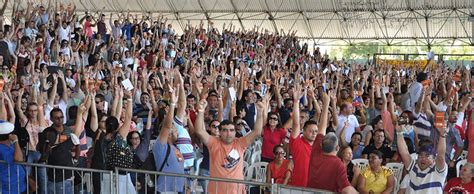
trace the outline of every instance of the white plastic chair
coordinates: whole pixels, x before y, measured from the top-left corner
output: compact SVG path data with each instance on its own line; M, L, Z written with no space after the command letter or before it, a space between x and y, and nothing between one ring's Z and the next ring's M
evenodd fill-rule
M250 163L252 154L252 151L249 147L244 153L244 161L248 163Z
M462 160L467 159L467 156L468 152L469 151L465 150L461 152L463 153L460 155L460 159Z
M195 169L196 169L194 173L194 175L198 176L199 174L199 172L200 168L199 168L201 163L202 163L203 158L200 158L196 160L196 165Z
M369 165L369 163L367 159L354 159L351 161L361 169L361 170L365 168Z
M460 174L460 170L465 164L466 166L467 160L467 159L462 159L464 160L460 160L456 165L456 170L457 176L458 178Z
M260 162L261 156L261 151L256 151L252 154L249 164L252 165L255 163L256 163Z
M255 152L263 150L262 149L262 141L259 141L259 140L255 142L254 144L253 151Z
M266 180L266 170L268 163L266 162L258 162L249 166L248 169L247 174L245 179L248 180L252 180L258 182L265 182Z
M403 172L404 166L404 164L402 163L387 163L386 166L387 168L391 169L395 178L396 182L394 190L394 193L397 193L399 189L400 184L399 181L401 180Z
M247 173L249 166L248 162L244 161L243 165L243 169L244 177L248 174Z

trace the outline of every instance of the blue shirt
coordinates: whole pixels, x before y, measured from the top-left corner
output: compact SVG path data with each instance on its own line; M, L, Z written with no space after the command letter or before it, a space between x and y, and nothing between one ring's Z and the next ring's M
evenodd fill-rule
M26 181L25 183L26 177L24 167L20 165L14 164L14 145L7 146L3 144L0 144L0 160L3 160L0 163L0 171L1 189L2 187L1 193L10 194L17 194L26 191Z
M164 165L162 172L181 174L184 174L184 160L181 154L177 148L173 144L168 147L167 142L160 142L160 139L158 138L154 145L152 149L154 156L156 169L159 171L163 163L166 156L167 149L171 149L167 160ZM185 178L183 177L178 177L166 176L160 175L156 182L156 191L161 192L183 192L184 188Z

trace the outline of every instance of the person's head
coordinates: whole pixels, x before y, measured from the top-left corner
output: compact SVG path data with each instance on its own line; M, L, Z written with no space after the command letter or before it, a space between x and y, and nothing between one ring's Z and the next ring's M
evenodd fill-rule
M339 150L337 156L343 161L351 161L353 159L352 148L349 146L342 146Z
M281 161L285 159L286 152L285 151L282 145L277 145L273 148L274 160L277 161Z
M373 170L377 170L381 167L383 160L383 153L381 151L377 150L372 150L374 151L371 151L368 157L369 163L370 168Z
M27 115L29 119L33 120L37 118L38 114L38 110L39 106L36 103L32 102L28 104L27 109L27 113L28 113Z
M465 163L467 164L462 167L459 177L463 180L466 180L470 182L472 180L474 173L474 164L472 163Z
M222 141L226 144L230 144L234 141L236 133L235 126L230 120L225 120L221 122L219 126L219 133L221 141Z
M319 131L318 124L316 121L312 120L309 120L305 122L303 126L303 138L309 142L313 142L316 138L317 135Z
M456 122L458 117L457 118L458 112L459 111L453 110L452 110L449 115L448 122L450 123L454 123Z
M210 135L218 137L219 135L219 128L220 122L217 120L213 120L209 123L209 127L208 130L207 130Z
M323 139L321 145L322 151L327 154L333 153L336 154L339 148L338 143L338 139L336 135L336 134L331 132L331 133L326 134Z
M145 93L142 93L140 97L140 101L142 105L145 105L150 102L150 96L147 92L143 92Z
M371 122L373 130L383 129L383 124L384 126L382 118L380 115L378 116L371 120L373 121Z
M341 89L341 97L340 95L341 99L347 99L349 96L349 91L348 90L344 88L345 89Z
M375 102L375 108L379 110L382 110L383 108L383 104L384 106L383 101L383 99L381 98L376 98L374 104ZM383 93L382 95L384 95Z
M0 141L4 141L9 140L9 135L13 133L15 127L14 124L8 122L3 120L0 120Z
M186 99L187 103L187 108L192 109L195 107L196 103L196 97L194 95L190 94L191 95L188 95Z
M424 72L419 72L421 73L418 73L416 78L417 82L421 82L420 83L428 79L428 74Z
M351 140L350 145L352 146L356 146L360 145L360 144L362 140L362 136L361 132L354 132L351 137Z
M275 128L279 126L280 124L280 122L279 115L275 113L269 113L268 118L268 124L271 128Z
M130 132L127 136L127 142L133 147L137 147L141 142L141 136L139 132L137 131L134 131Z
M378 129L374 131L374 134L373 139L375 144L378 145L382 145L384 143L385 139L385 133L383 129Z
M424 144L426 145L422 145L418 150L418 154L417 163L420 169L423 170L427 169L428 168L435 163L435 154L433 146L430 144Z
M341 106L340 108L341 112L341 114L347 116L351 114L352 114L353 110L352 104L347 102L344 102Z
M78 106L74 105L74 106L69 107L67 112L68 120L72 120L76 119L77 114Z
M284 101L285 108L289 109L293 108L293 99L289 98L286 98Z
M118 128L119 127L119 123L117 118L113 116L108 117L105 121L105 125L106 133L111 133L115 132Z
M61 110L62 109L57 108L53 108L50 113L50 118L53 124L52 125L56 130L60 128L62 128L64 120L64 116ZM62 131L58 131L56 132L62 133Z
M216 94L215 93L211 93L207 98L207 100L209 108L214 109L218 107L218 98Z
M107 118L108 118L106 114L99 114L98 118L99 118L98 128L102 130L106 129L106 122Z
M251 104L249 103L254 103L255 101L253 92L250 90L246 90L245 92L244 90L244 95L245 99L244 97L246 103Z

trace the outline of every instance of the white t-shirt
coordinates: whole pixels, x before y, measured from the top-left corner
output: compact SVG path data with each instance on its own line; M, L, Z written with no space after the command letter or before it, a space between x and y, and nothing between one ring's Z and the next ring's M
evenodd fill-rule
M417 193L443 194L443 187L446 180L447 172L448 174L447 168L447 164L445 164L444 169L437 169L436 165L434 164L426 169L425 170L421 170L416 163L416 160L411 160L410 165L406 168L409 172L409 183L406 189L406 194Z
M353 115L352 114L348 116L340 115L338 115L338 124L336 132L339 138L339 135L341 132L347 120L349 121L349 125L347 129L345 130L345 134L346 142L350 142L351 141L351 137L352 135L359 126L359 124L357 118Z
M65 30L62 26L60 27L59 28L59 39L60 41L67 40L69 41L69 36L71 32L70 26L67 26Z

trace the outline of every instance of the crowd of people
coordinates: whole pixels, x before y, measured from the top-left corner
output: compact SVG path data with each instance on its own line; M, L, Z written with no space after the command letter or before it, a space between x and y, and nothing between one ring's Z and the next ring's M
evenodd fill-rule
M345 193L393 193L399 184L399 193L473 193L474 154L467 155L467 162L457 176L456 167L464 150L474 149L468 142L474 137L471 80L472 70L464 66L451 67L427 62L426 67L395 66L369 63L361 64L332 59L317 48L310 49L298 39L295 31L270 32L258 27L236 30L232 23L218 28L210 21L194 26L186 24L182 34L178 34L164 16L148 13L141 17L125 12L106 15L101 12L78 13L73 4L65 5L49 0L44 4L34 4L28 0L26 8L21 8L19 2L14 1L10 23L6 24L5 10L9 0L5 0L0 16L0 159L1 193L25 193L29 187L39 193L81 192L84 187L72 171L25 167L17 162L106 170L118 168L139 169L188 175L199 169L199 176L244 180L244 153L257 141L262 141L261 162L267 162L266 182ZM116 180L108 174L93 173L93 193L112 193L106 182L118 181L120 193L170 192L191 193L192 179L161 175L151 181L149 176L119 170ZM245 193L247 188L243 184L198 180L205 193ZM403 177L398 180L386 163L401 163L404 167ZM353 159L368 159L367 168L354 163ZM199 166L195 165L198 156L203 158Z

